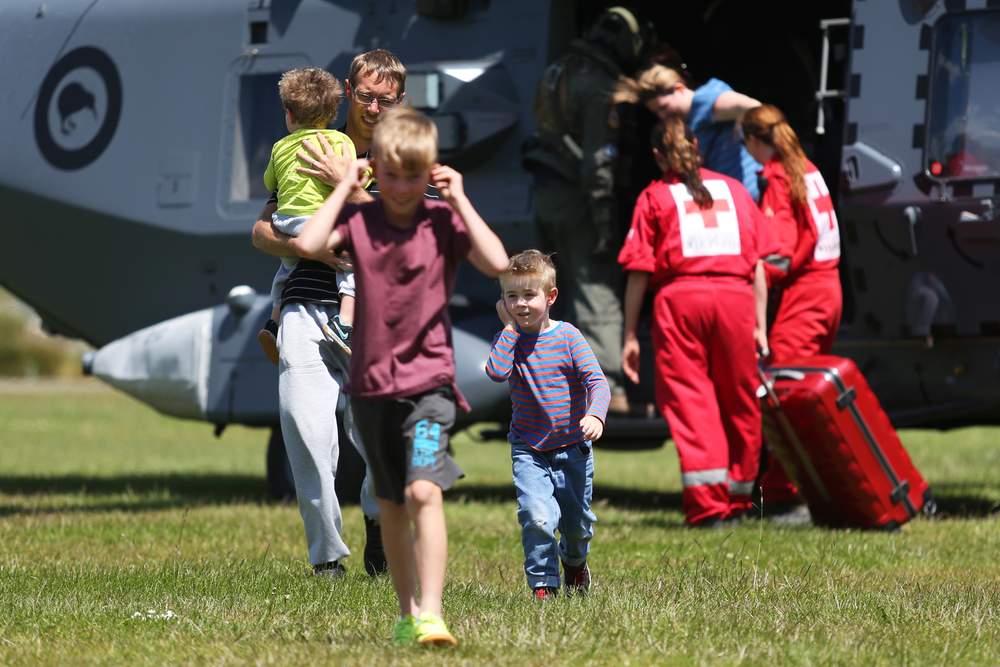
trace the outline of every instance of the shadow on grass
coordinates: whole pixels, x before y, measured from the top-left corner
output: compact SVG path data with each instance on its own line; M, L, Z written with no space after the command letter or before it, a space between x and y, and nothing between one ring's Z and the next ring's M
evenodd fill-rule
M995 492L990 497L969 492L982 489L977 485L973 485L958 483L931 484L937 506L937 516L942 519L955 518L968 518L985 517L1000 514L1000 488L994 487L988 487Z
M79 475L47 476L0 476L0 498L4 495L36 496L57 495L81 496L79 505L63 500L28 506L0 504L0 516L17 514L120 511L133 512L151 511L203 505L220 505L250 502L271 502L265 480L259 476L214 474L206 475L174 474L170 475L133 475L109 477L90 477ZM133 498L104 498L101 496L120 496L124 494Z
M979 485L956 483L933 484L938 519L962 519L987 517L1000 514L1000 488L993 494L994 487L983 488ZM597 483L594 492L594 503L606 503L617 508L644 511L658 511L667 510L681 512L681 493L673 491L653 491L640 488L601 484ZM514 502L516 498L512 485L486 485L462 484L447 493L448 502L463 501L493 503L505 503ZM667 525L673 525L674 520L665 520Z
M0 476L0 501L3 495L37 496L52 495L81 495L79 505L64 501L27 506L0 504L0 516L46 512L98 512L115 511L138 512L206 505L239 504L249 502L273 502L269 495L266 482L262 477L236 474L174 474L170 475L133 475L109 477L88 477L80 475L46 476ZM941 483L933 486L940 519L986 517L1000 514L1000 490L990 486L984 489L981 484ZM617 508L644 511L681 511L681 493L676 491L652 491L639 488L597 483L595 487L594 502L607 504ZM509 484L462 484L446 494L449 502L511 503L515 500L514 488ZM101 496L120 496L124 494L133 498L101 498Z
M681 493L672 491L655 491L596 483L594 491L594 503L606 503L621 509L650 510L679 510L681 506ZM500 485L487 485L463 484L448 492L447 497L449 501L459 501L464 500L476 502L495 503L514 502L516 498L512 484Z

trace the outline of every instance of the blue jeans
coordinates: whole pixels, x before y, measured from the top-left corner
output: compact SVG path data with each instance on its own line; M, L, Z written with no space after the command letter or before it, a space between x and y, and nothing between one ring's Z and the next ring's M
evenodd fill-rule
M518 500L518 518L522 531L522 541L525 557L524 568L530 588L549 587L559 588L560 584L559 559L570 566L578 566L586 561L597 518L591 510L594 468L593 453L589 443L579 443L549 452L539 452L526 445L512 445L513 478ZM557 527L561 535L557 542L555 534Z

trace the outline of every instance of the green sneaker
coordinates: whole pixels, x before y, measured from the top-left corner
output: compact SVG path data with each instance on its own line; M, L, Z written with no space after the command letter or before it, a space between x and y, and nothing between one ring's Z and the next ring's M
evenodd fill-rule
M446 647L454 647L458 645L458 641L449 631L443 620L438 616L430 612L424 612L420 614L416 627L416 640L419 645L429 647L437 646Z
M410 614L397 618L393 630L393 643L398 646L407 646L415 644L418 623L417 618Z

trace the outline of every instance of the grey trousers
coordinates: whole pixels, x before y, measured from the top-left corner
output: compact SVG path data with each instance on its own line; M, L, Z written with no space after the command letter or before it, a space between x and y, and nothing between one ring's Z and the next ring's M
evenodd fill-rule
M341 537L342 519L340 506L334 487L340 447L336 416L337 410L344 410L345 432L367 464L367 457L356 430L348 401L341 391L348 369L348 360L324 339L320 324L328 319L334 308L316 304L289 304L282 309L278 341L279 351L279 414L285 446L293 475L300 512L303 520L311 564L321 564L347 557L351 553ZM361 505L366 517L377 518L379 508L367 476L362 486Z

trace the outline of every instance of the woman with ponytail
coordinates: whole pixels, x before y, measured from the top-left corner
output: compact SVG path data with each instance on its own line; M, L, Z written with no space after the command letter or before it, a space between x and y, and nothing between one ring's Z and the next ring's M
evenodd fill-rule
M636 328L646 289L653 292L652 340L655 363L655 392L657 407L668 423L681 460L684 517L690 526L715 526L746 511L759 465L760 417L755 391L757 385L755 344L765 352L766 283L760 258L773 251L759 210L745 188L735 179L701 168L701 157L690 130L679 116L669 116L652 130L653 153L663 177L652 182L637 199L630 231L618 258L628 276L624 306L625 324L622 368L631 382L638 382L640 351Z
M771 105L763 105L747 112L740 121L746 149L763 165L762 177L766 185L761 196L760 209L769 220L778 242L782 268L767 264L768 283L780 293L780 301L769 337L772 364L783 364L793 359L829 353L841 318L842 298L838 267L840 254L839 227L829 191L818 169L807 159L795 133L779 109ZM761 479L763 500L775 508L790 509L801 503L797 491L777 461L771 458Z

